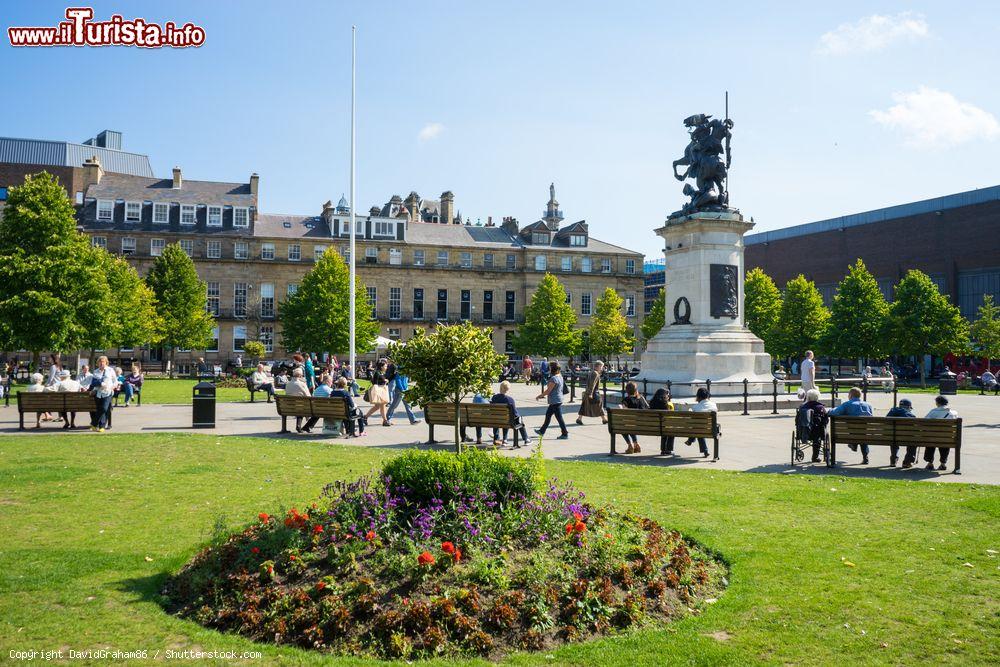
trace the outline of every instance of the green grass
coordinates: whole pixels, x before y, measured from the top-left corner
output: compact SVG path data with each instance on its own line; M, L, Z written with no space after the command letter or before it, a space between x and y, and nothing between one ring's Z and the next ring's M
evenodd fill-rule
M637 510L718 550L731 565L731 586L704 614L671 625L538 654L518 654L508 659L512 664L636 665L693 664L997 664L1000 660L1000 557L986 550L1000 550L1000 488L985 486L657 468L623 464L547 462L548 474L575 481L594 499ZM258 512L310 501L329 480L356 477L392 453L385 450L284 440L165 434L1 438L0 448L0 656L12 649L100 648L145 649L261 650L267 663L318 664L330 659L304 650L253 644L243 638L216 633L165 614L154 600L166 574L179 568L210 536L220 517L231 527L254 520ZM334 659L333 664L361 664L355 659Z

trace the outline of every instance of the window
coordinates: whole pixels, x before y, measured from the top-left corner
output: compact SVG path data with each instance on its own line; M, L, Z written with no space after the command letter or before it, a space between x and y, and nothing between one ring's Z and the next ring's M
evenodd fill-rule
M222 212L223 210L221 206L207 206L207 226L220 227L222 226Z
M493 321L493 290L486 290L483 294L483 321Z
M136 239L132 237L123 237L121 243L121 249L122 255L130 255L135 253L136 249Z
M249 221L248 208L233 208L233 223L234 227L245 228L249 226Z
M589 316L592 312L592 297L591 293L581 293L581 315Z
M298 288L298 283L289 283L287 286L286 293L288 297L294 296L297 292Z
M424 317L424 290L421 288L414 288L413 293L413 318L416 320L422 320Z
M141 202L125 202L125 222L138 222L141 220L142 204Z
M262 283L260 286L260 316L263 318L273 318L275 315L274 283Z
M234 245L234 258L244 260L249 259L249 245L247 241L236 241Z
M220 313L220 296L221 294L219 282L207 282L207 296L206 311L216 317L218 317Z
M355 233L356 237L365 237L365 221L362 217L355 220ZM349 221L344 220L341 229L341 235L347 238L350 234Z
M377 307L377 288L372 286L367 286L367 295L368 301L371 307L373 320L374 319Z
M549 245L549 234L545 232L539 232L535 231L537 232L532 232L531 239L531 243L534 245Z
M212 335L212 339L209 345L206 349L207 352L219 352L219 336L220 328L217 326L213 328Z
M327 249L327 245L315 245L314 248L314 261L320 261L320 260Z
M344 246L340 251L345 262L345 263L350 264L351 260L351 251L349 246Z
M546 256L542 255L535 256L535 271L545 271L547 268L547 260Z
M97 200L97 220L102 221L109 222L113 221L114 203L112 200Z
M375 221L373 224L373 235L381 237L395 237L395 223L390 221Z
M248 283L234 283L234 317L245 317L247 313L247 307Z
M472 256L471 252L460 252L460 264L462 268L472 268Z
M505 296L505 320L510 321L514 321L515 315L516 294L514 291L508 290Z
M514 354L514 332L511 330L505 330L505 352L509 354Z
M208 258L212 259L216 259L221 258L221 241L209 240L207 243L207 250L206 254Z
M572 298L571 293L567 291L566 294L565 302L568 306L572 304Z
M373 246L371 247L367 247L365 251L365 264L376 264L378 261L378 248Z
M389 320L398 320L401 316L401 287L390 287L389 304Z
M93 236L92 239L92 246L99 247L105 249L107 248L107 238L103 236Z
M401 337L401 330L398 328L387 328L387 337L391 340L395 341L399 341Z
M572 271L572 257L561 257L561 271L568 272Z
M625 313L627 317L635 317L635 299L634 295L627 295L625 298Z
M460 313L461 320L467 320L471 319L471 290L461 290Z
M447 306L448 293L447 289L437 289L437 320L447 320L448 313Z
M589 257L583 257L581 260L581 272L588 273L592 272L592 259Z
M423 266L425 262L424 254L424 250L413 250L413 264L416 266Z
M492 269L494 266L494 253L484 253L483 264L484 268Z
M390 265L401 265L402 259L402 253L400 249L396 248L390 248L389 253L389 261Z
M260 258L263 260L273 260L275 256L275 243L266 242L261 244Z
M189 257L193 257L194 251L194 239L181 239L179 242L182 249Z
M181 205L180 210L180 224L185 225L192 225L196 224L196 207L193 205Z
M150 240L150 256L156 257L161 255L165 247L165 240L163 239L154 238Z
M625 273L630 274L635 274L635 259L626 259L625 264Z
M506 259L506 267L508 270L512 270L516 268L516 254L507 254Z
M300 261L301 257L301 244L289 244L287 254L289 261Z
M169 221L169 209L170 205L167 203L153 203L153 223L160 224L167 224Z
M603 258L601 261L601 273L611 273L611 258Z
M242 325L237 325L233 327L233 350L236 352L242 352L246 342L246 327Z
M448 251L438 251L437 256L437 266L447 266L449 260Z
M587 244L587 236L580 234L570 234L570 245L578 247L585 247Z
M269 325L260 327L259 340L264 346L265 352L269 353L273 353L274 349L274 327Z

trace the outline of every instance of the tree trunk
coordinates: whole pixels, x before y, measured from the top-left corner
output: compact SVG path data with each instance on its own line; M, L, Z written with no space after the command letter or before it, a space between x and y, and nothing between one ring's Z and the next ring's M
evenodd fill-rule
M174 378L175 368L175 348L171 345L170 352L170 360L169 358L170 363L169 378L172 379Z
M926 388L926 371L922 356L917 358L919 367L921 388Z
M29 373L37 372L40 367L40 351L34 350L36 351L32 351L32 360L29 369Z

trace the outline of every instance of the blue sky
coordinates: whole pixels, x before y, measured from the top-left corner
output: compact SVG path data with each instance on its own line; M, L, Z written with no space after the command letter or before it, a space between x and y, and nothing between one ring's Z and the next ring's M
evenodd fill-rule
M347 190L351 24L359 28L358 143L359 210L413 190L431 198L452 189L462 214L473 219L513 215L526 224L542 215L550 180L568 220L587 219L593 236L657 256L662 249L652 230L684 201L669 166L687 144L682 118L697 112L721 114L727 88L734 127L731 201L764 230L996 184L1000 105L996 66L1000 59L1000 14L993 3L789 3L712 3L648 2L334 2L92 2L97 20L118 13L151 21L195 22L207 30L206 45L197 49L76 48L12 49L3 35L0 58L5 93L0 101L0 135L80 141L106 127L123 131L126 149L149 154L158 176L179 164L190 179L245 181L253 170L261 174L262 210L274 213L312 213ZM4 2L3 25L56 25L67 3Z

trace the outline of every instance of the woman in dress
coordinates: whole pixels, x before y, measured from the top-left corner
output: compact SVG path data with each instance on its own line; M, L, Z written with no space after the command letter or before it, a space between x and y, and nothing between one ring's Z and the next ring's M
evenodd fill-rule
M583 417L601 417L602 424L607 424L607 419L603 405L603 401L599 393L600 378L604 368L604 363L598 360L586 377L584 390L581 400L581 405L576 422L579 425L584 425Z
M389 402L388 382L385 375L387 365L384 360L378 363L372 376L371 385L368 391L371 407L365 416L366 419L376 412L379 412L382 419L382 426L391 426L391 422L389 422L386 409Z

